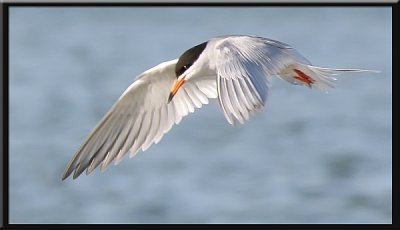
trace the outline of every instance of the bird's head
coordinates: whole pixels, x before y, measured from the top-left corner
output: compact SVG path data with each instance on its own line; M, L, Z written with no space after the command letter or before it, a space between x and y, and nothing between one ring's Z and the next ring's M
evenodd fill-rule
M191 67L196 61L205 48L208 42L204 42L189 49L182 54L179 58L177 63L175 67L175 74L177 79L174 82L171 88L170 93L168 100L168 103L173 99L174 95L178 92L179 88L183 85L186 79L187 74L191 71Z

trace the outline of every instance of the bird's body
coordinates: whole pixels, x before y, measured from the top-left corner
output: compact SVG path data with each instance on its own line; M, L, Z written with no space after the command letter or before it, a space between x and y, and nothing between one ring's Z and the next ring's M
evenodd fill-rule
M262 108L266 102L270 81L273 76L277 76L293 84L319 88L323 90L333 86L335 71L368 71L357 69L336 69L316 67L294 49L285 43L265 38L248 36L223 36L211 39L184 52L179 59L164 62L140 74L137 78L125 91L114 105L97 125L87 139L80 147L67 167L62 179L66 179L74 170L74 178L78 177L85 169L88 175L100 164L102 170L106 169L114 160L116 164L129 152L133 157L139 149L146 150L153 143L158 143L164 134L170 130L174 124L178 124L182 118L203 105L208 103L210 99L217 98L228 122L233 125L238 121L242 123Z

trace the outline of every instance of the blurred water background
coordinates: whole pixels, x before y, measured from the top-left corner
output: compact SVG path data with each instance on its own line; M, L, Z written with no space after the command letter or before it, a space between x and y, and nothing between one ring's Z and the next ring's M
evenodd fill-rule
M61 7L12 7L10 11L10 60L9 90L10 96L9 207L10 223L392 223L392 108L391 7L341 7L335 8L313 7L195 7ZM212 37L226 34L245 34L267 37L285 42L296 48L316 66L366 68L380 70L381 74L343 74L338 76L337 87L328 93L292 85L274 78L267 103L263 111L246 123L233 128L226 122L217 102L213 102L185 118L166 135L161 142L132 159L126 158L117 167L113 166L103 173L97 170L90 176L83 175L76 180L61 181L62 173L73 154L95 125L121 94L141 72L163 61L174 59L187 49Z

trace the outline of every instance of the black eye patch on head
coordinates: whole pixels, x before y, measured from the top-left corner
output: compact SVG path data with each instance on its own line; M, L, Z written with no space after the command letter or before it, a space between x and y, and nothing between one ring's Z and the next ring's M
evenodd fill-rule
M186 51L180 56L178 61L175 67L175 73L177 78L185 72L198 58L205 48L207 44L207 42L205 42L191 48Z

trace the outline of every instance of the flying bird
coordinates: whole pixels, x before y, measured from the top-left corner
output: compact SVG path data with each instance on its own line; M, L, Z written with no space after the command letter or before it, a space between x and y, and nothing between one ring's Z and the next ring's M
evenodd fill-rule
M84 171L89 174L100 165L102 172L114 161L117 165L127 153L132 157L141 149L145 151L154 143L158 143L165 134L186 115L208 103L210 99L217 99L226 119L229 124L243 123L263 108L267 99L271 78L276 76L292 84L318 88L325 91L329 88L334 86L336 72L359 72L372 70L322 68L314 65L288 44L267 38L241 35L233 36L223 36L212 38L187 50L177 59L162 63L140 74L136 79L123 93L117 101L99 122L76 152L67 166L62 179L66 179L73 172L73 179L77 178Z

